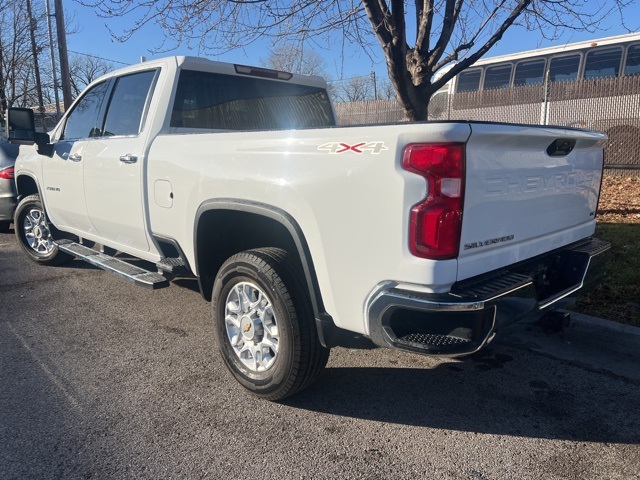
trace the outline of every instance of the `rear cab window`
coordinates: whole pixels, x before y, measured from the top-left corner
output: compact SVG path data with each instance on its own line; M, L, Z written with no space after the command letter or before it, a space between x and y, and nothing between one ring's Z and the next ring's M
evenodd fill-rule
M323 88L247 76L225 74L183 69L180 73L171 116L170 127L177 128L212 130L274 130L328 127L336 124L326 90Z

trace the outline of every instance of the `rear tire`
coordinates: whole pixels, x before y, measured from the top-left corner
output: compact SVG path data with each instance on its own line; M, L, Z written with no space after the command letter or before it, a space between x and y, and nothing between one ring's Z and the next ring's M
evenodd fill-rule
M10 227L10 222L6 221L2 221L1 223L0 221L0 233L5 233L9 231Z
M274 248L264 248L242 252L231 257L221 267L214 283L212 295L212 303L215 332L219 350L227 367L240 384L255 395L270 400L281 400L306 388L316 380L327 363L330 350L322 346L319 341L309 297L300 270L285 250Z
M32 261L42 265L59 265L71 261L74 257L66 253L59 251L58 247L54 240L52 232L57 232L54 227L49 224L43 205L38 194L34 194L26 197L19 203L16 209L14 220L14 229L18 242L22 249Z

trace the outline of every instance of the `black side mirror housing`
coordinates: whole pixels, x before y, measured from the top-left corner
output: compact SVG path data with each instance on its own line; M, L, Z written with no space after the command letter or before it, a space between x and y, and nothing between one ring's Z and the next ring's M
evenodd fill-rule
M10 143L22 145L30 145L37 144L38 149L38 153L45 155L51 156L53 149L50 143L49 135L45 133L36 132L35 125L35 116L32 109L24 108L9 108L7 114L8 139Z
M33 110L25 108L9 108L7 113L8 135L8 139L10 143L22 145L33 145L36 141L35 120Z

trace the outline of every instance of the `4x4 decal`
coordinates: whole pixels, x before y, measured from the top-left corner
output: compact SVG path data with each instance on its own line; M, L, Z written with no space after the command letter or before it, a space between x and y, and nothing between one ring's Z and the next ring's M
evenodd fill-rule
M352 152L358 154L369 153L377 155L388 149L384 144L384 142L362 142L351 145L343 142L331 142L319 146L318 150L327 152L331 154L339 154L348 152Z

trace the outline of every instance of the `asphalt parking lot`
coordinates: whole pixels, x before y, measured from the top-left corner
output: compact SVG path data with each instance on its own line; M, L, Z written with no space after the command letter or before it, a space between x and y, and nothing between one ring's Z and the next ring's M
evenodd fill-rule
M482 354L460 360L430 358L388 350L333 349L327 370L312 388L282 403L271 403L249 396L230 376L215 351L209 307L189 281L156 291L141 289L114 275L76 261L66 267L39 267L21 255L13 234L0 234L0 479L109 478L227 478L286 479L290 478L619 479L640 478L640 381L632 374L635 357L620 367L608 365L608 343L590 345L600 351L586 363L572 355L561 356L545 350L546 336L530 327L502 336ZM581 336L549 338L560 348L580 348L588 331Z

